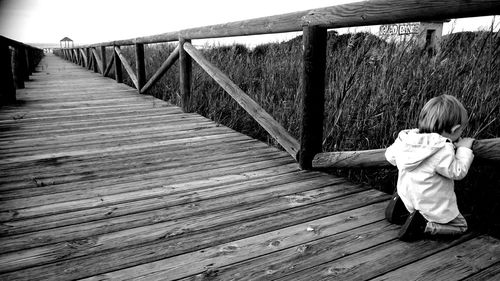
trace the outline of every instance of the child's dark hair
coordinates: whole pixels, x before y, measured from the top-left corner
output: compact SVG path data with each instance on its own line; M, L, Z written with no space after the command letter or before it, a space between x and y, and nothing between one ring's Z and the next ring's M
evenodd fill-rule
M460 101L454 97L449 95L442 95L433 98L426 103L420 112L418 125L420 133L451 133L452 128L456 125L466 126L468 122L468 116L466 110Z

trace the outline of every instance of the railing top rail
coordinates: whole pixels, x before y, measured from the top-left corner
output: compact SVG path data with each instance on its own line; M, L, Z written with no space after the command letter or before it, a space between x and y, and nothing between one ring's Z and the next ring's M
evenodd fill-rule
M25 47L26 47L39 50L42 51L42 49L26 44L12 39L8 38L4 36L0 35L0 42L5 43L8 45L13 46L20 47L18 46Z
M123 40L112 41L80 46L81 47L116 46L132 45L138 43L145 44L177 41L181 37L188 39L203 39L253 35L301 31L304 26L317 25L328 28L337 28L420 21L432 21L456 18L483 16L500 14L500 0L408 0L404 1L398 0L371 0L308 10L233 22L187 29L154 35Z

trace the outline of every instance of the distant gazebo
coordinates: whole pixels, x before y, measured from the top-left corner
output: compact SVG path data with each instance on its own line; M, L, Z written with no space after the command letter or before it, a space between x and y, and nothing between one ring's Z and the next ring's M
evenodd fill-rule
M60 40L60 47L63 48L69 48L70 43L71 41L71 47L75 47L74 46L73 40L67 37L64 37L64 38Z

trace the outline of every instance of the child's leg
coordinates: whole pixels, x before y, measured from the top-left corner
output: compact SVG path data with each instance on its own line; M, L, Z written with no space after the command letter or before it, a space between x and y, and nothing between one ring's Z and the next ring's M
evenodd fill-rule
M385 216L386 218L390 223L403 225L406 220L410 214L406 208L403 202L396 191L395 191L385 211Z
M433 222L428 222L425 229L425 233L428 233L432 235L456 235L463 234L468 228L467 223L464 217L460 214L456 217L456 218L448 223L444 224L441 224Z

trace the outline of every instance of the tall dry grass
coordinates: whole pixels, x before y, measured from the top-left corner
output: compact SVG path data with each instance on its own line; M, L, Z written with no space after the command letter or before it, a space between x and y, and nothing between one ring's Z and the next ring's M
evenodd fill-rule
M500 36L498 32L471 32L452 34L444 37L441 50L436 56L430 56L410 40L406 42L387 42L367 33L339 35L331 31L328 36L324 134L323 149L327 151L372 149L386 147L392 143L397 133L403 129L416 127L418 113L425 102L436 95L450 94L462 101L470 114L470 122L465 134L479 139L500 137ZM203 54L265 109L293 135L299 139L301 111L300 81L302 65L302 39L299 37L288 42L262 45L250 50L241 45L225 46L204 46ZM472 222L498 233L500 229L499 219L500 215L500 177L498 173L498 163L479 163L475 163L467 178L456 185L460 207L463 213L472 215ZM201 68L193 64L193 93L191 109L220 123L258 139L274 144L265 131L220 88ZM331 172L346 176L357 182L365 182L387 192L393 192L397 172L393 169L361 170L337 170ZM176 64L149 93L176 105L180 103L178 75L178 67ZM146 47L147 77L151 76L174 48L169 44L159 44ZM133 63L133 49L121 48Z

